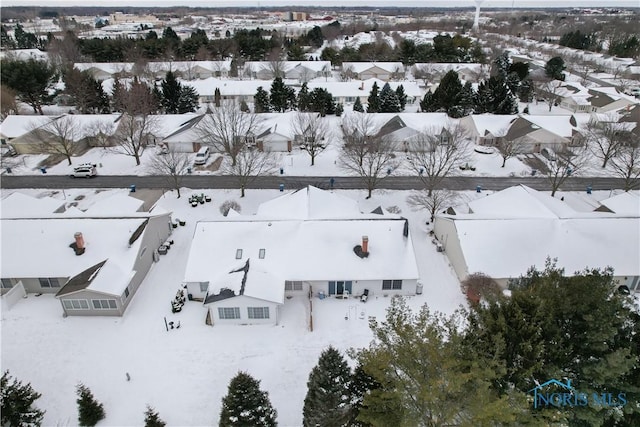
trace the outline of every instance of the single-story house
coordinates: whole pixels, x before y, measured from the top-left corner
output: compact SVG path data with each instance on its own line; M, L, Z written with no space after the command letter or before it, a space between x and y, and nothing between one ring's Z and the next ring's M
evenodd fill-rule
M46 124L60 116L36 115L8 115L0 124L0 138L2 145L11 143L10 142L14 139L24 135L29 132Z
M3 303L20 295L50 293L60 300L63 315L101 315L122 316L152 264L159 259L158 250L167 240L172 231L171 213L158 209L142 212L135 208L140 202L122 204L120 199L113 199L108 202L113 207L109 213L99 209L83 212L73 207L62 212L60 206L48 213L55 205L49 200L45 201L46 206L35 202L24 204L24 196L8 197L2 201L2 257L0 261ZM119 204L123 209L116 213L113 204ZM28 205L34 208L27 210Z
M476 82L483 77L488 71L488 66L477 63L416 63L411 68L411 73L415 79L422 79L425 83L438 84L444 75L450 71L455 71L461 80L465 81Z
M357 80L344 81L340 82L332 81L327 82L320 80L308 83L308 87L309 91L319 88L325 89L332 94L334 102L341 104L353 104L359 98L362 105L367 105L369 95L374 84L377 84L379 92L387 82L380 79L374 78L359 81ZM421 99L424 94L416 82L408 81L400 82L388 82L394 92L402 84L404 92L407 96L406 106L412 105Z
M257 127L255 139L257 146L260 150L278 152L291 152L296 142L296 136L292 127L292 123L299 112L286 112L284 113L264 113L259 115L261 120Z
M196 80L185 83L194 88L199 96L199 101L202 106L208 104L215 105L215 90L219 89L222 100L233 100L239 104L243 101L247 103L252 103L258 87L263 87L263 90L270 91L271 85L271 81L251 80L221 80L213 77L200 80Z
M460 124L465 130L470 138L474 140L475 144L480 145L486 145L493 146L497 144L498 140L506 135L510 127L513 120L519 116L515 115L496 115L495 114L472 114L460 119Z
M346 79L367 80L373 78L379 79L384 81L397 80L401 80L405 78L405 68L402 62L342 62L342 74Z
M459 279L464 280L472 273L483 273L494 279L504 288L508 285L509 280L526 274L527 270L533 266L540 270L544 269L547 258L557 259L557 266L564 269L566 275L571 275L586 268L613 268L615 281L633 291L640 292L640 246L637 241L640 234L640 195L636 192L624 193L599 202L600 206L589 211L576 207L575 203L553 197L525 186L516 186L475 200L462 207L450 208L435 217L434 233L449 259ZM589 206L584 202L580 206Z
M201 221L196 226L187 264L184 281L190 299L202 302L206 308L208 321L213 325L234 324L278 323L281 308L287 296L330 297L362 296L366 291L371 295L415 295L417 287L418 271L407 220L397 215L361 214L355 200L313 187L307 187L261 204L255 216L236 215L223 221Z
M243 75L250 78L264 80L271 80L277 77L296 80L301 83L309 81L318 77L327 77L331 76L331 65L330 61L247 61L244 65L244 70Z
M231 60L223 60L221 61L161 61L144 63L139 65L132 62L112 63L75 63L74 68L83 71L89 71L95 80L102 81L116 77L123 78L127 78L137 74L145 74L158 80L164 79L168 70L174 72L177 76L187 80L203 79L213 77L229 77Z

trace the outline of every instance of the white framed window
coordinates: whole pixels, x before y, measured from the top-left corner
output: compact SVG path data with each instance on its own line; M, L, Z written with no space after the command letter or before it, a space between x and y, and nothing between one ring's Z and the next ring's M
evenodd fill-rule
M235 257L236 259L240 259L242 258L242 254L243 250L241 249L237 249L236 251L236 255Z
M200 291L202 292L206 292L208 289L209 282L200 282Z
M269 307L249 307L247 308L248 314L248 318L251 319L269 319Z
M401 290L402 288L402 280L383 280L382 289L385 290Z
M1 288L4 289L11 289L13 286L11 279L6 278L2 278L1 281Z
M219 307L218 310L219 318L222 319L240 319L240 312L239 307Z
M302 291L303 289L303 285L302 281L285 281L285 291Z
M115 300L113 299L97 299L99 300L94 299L93 301L92 299L93 309L104 310L117 309L117 305Z
M264 259L265 257L266 250L264 249L260 249L259 252L259 259Z
M89 305L87 300L85 299L64 299L66 300L62 300L63 307L67 310L89 310Z
M54 288L61 287L57 278L39 278L40 286L43 288Z

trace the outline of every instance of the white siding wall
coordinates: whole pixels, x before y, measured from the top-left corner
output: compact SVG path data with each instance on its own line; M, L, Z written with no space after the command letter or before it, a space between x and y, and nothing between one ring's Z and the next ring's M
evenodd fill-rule
M460 280L464 280L469 274L460 244L457 233L454 220L440 216L436 216L434 223L434 234L442 245L446 255L451 263L459 279Z
M245 296L238 296L208 304L214 326L227 324L232 325L261 324L269 324L274 325L278 323L279 305L275 303ZM248 307L269 307L269 319L250 319L248 313ZM239 309L240 319L220 319L218 308L224 307L231 308L236 307Z

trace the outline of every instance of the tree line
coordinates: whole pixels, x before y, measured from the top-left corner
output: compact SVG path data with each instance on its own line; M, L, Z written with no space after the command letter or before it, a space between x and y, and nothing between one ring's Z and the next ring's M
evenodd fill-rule
M346 355L356 363L352 370L344 353L331 346L323 350L316 365L309 373L302 414L304 426L399 426L486 425L499 426L522 425L545 426L550 425L589 426L639 425L640 409L637 404L640 393L640 318L630 296L616 290L611 269L588 269L569 277L549 259L544 271L533 269L509 284L510 296L505 295L489 277L474 274L464 284L471 301L468 309L460 309L450 317L431 311L426 304L414 311L401 296L392 299L384 320L369 319L373 340L368 347L348 350ZM238 372L229 382L227 393L223 398L217 425L225 427L277 425L277 411L271 404L268 393L260 388L260 381L245 372ZM44 412L33 405L41 395L9 376L7 370L2 378L2 422L12 425L41 425ZM77 388L80 425L92 426L105 417L104 409L87 388L80 383ZM573 398L545 404L532 392L551 379L571 381L573 394L582 396L580 401ZM145 426L165 426L157 412L148 405L145 415ZM551 384L547 391L561 393L563 389Z

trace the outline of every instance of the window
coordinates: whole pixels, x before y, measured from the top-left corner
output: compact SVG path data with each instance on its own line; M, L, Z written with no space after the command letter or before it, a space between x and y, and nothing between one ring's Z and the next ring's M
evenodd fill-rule
M4 289L11 289L13 286L11 279L6 278L2 278L1 281L1 288Z
M259 259L263 259L265 258L265 254L266 250L264 249L260 249L259 252Z
M85 299L64 299L66 300L62 300L63 307L67 310L87 310L89 309L89 305L87 300Z
M145 247L141 250L140 255L140 257L138 258L142 259L147 250L147 247Z
M383 280L382 289L385 290L401 290L402 288L402 280Z
M200 282L200 291L202 292L206 292L208 289L208 282Z
M43 288L54 288L61 287L57 278L39 278L40 286Z
M240 312L239 307L219 307L218 310L219 318L222 319L240 319Z
M251 319L269 319L269 307L249 307L247 308L248 312L248 318Z
M236 254L236 259L241 259L242 257L242 251L243 253L242 249L237 249Z
M285 291L301 291L303 290L303 286L302 281L285 281Z
M106 310L113 309L117 309L116 301L113 299L102 299L98 300L92 300L92 302L94 309L101 309Z
M128 297L130 293L128 287L126 287L124 293L126 299Z

